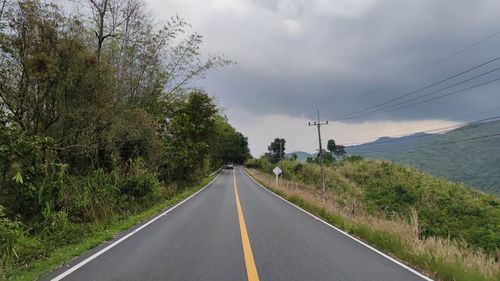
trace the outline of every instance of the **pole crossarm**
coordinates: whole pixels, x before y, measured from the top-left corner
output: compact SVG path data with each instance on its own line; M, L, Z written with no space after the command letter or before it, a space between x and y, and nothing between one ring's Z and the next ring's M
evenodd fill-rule
M329 121L320 122L316 121L312 122L308 122L309 126L317 126L328 125L329 123Z

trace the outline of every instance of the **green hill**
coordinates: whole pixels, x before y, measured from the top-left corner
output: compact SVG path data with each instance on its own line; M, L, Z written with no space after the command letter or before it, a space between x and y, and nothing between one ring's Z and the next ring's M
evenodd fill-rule
M460 182L479 190L495 194L500 194L500 136L491 136L500 133L500 122L493 122L466 126L443 134L418 134L397 138L381 138L374 142L361 145L348 147L346 151L352 155L359 155L369 159L384 159L410 166L438 177L442 177L455 182Z
M288 157L292 158L295 153L297 156L297 160L300 162L304 162L310 157L316 157L316 155L314 154L309 153L301 151L295 151L297 152L288 153L287 156Z

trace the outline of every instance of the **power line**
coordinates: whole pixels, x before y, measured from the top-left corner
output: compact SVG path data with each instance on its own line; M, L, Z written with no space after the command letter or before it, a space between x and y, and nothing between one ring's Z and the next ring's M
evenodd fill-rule
M297 133L288 138L289 140L293 140L294 139L305 135L308 131L306 130L304 130L310 126L307 126L302 128L299 130L294 131L299 133Z
M470 78L445 87L426 94L404 101L385 107L367 112L364 114L368 114L381 111L399 106L419 99L425 97L429 96L457 86L471 81L476 79L487 75L497 71L500 70L500 67L498 67ZM341 120L346 120L350 118L345 118L343 119L338 119Z
M338 121L350 120L359 119L363 119L369 117L375 116L380 114L394 111L402 109L421 104L429 102L446 97L453 95L459 94L475 88L483 86L500 80L500 77L493 79L480 83L464 89L451 92L446 94L431 98L421 101L398 107L396 106L402 104L397 104L387 108L368 113L363 116L358 116L347 118L341 119L336 120ZM418 98L425 97L423 96Z
M420 137L426 137L435 136L435 134L428 134L429 133L433 133L445 131L449 131L455 129L467 129L472 127L476 128L482 126L488 125L492 123L500 121L494 119L500 119L500 115L491 117L483 118L471 121L463 122L458 124L414 132L410 132L393 135L387 135L383 137L392 138L398 138L410 135L422 134L426 134ZM383 144L398 141L398 139L393 139L381 142L372 142L368 143L364 142L371 139L366 138L370 136L365 136L362 138L356 139L349 143L341 144L347 147L352 146L356 146L360 145L367 146ZM469 114L458 117L461 119L474 116L478 116L493 112L500 110L500 107L499 107L473 114ZM313 142L301 147L295 150L304 150L313 146L316 142ZM428 126L424 126L412 127L414 128L425 127L429 127ZM374 136L379 136L377 135L371 135Z
M421 137L426 137L435 136L435 134L429 134L427 133L432 133L444 131L449 131L455 129L461 129L466 130L480 127L492 124L500 121L495 119L500 119L500 116L493 116L495 117L486 118L465 123L457 124L458 125L449 126L422 131L414 133L411 135L420 134L427 134L425 135L421 135ZM401 136L387 136L389 137L396 138L390 140L377 142L365 143L356 143L344 144L346 147L359 145L368 146L377 145L395 142L399 141L398 137L403 137Z
M483 111L476 113L459 116L458 116L452 119L464 119L470 117L478 116L493 112L500 110L500 106L495 108L491 109L484 111ZM365 143L360 141L374 140L373 139L373 137L378 137L381 135L379 134L375 134L377 135L371 134L373 135L365 135L360 138L355 140L355 142L362 142L359 144L361 144ZM441 122L432 122L434 123L427 124L423 126L415 126L407 129L412 129L425 128L429 127L433 125L443 123ZM397 135L393 135L392 137L400 137L406 135L419 133L420 132L415 132L411 131L413 132L404 132L406 133L401 132Z
M395 149L380 150L364 151L357 151L353 153L354 155L359 154L381 153L386 152L410 151L413 151L419 148L424 147L423 145L418 145L416 146L410 147L406 147ZM500 136L500 133L496 133L498 134L487 135L476 137L450 142L442 143L437 143L433 144L433 146L437 146L451 144L468 141L473 140L483 139L487 138L496 137Z
M420 102L413 103L407 106L397 107L408 103L443 91L474 80L500 70L500 67L487 71L467 79L439 89L423 95L378 109L369 111L362 114L358 114L369 108L344 115L343 116L355 115L336 120L341 121L365 118L383 113L392 111L427 102L453 94L457 94L476 87L482 86L482 85L496 81L498 79L482 84L480 84L455 92ZM427 86L421 88L404 95L394 98L390 100L371 107L370 108L371 109L384 105L419 92L455 78L484 66L493 62L500 60L500 57L497 57L473 67ZM306 128L300 129L298 134L287 139L293 139L306 133Z
M462 53L495 37L500 35L500 30L484 38L473 43L459 50L424 67L407 75L395 80L385 84L378 88L358 95L350 99L336 105L339 106L349 102L353 100L371 93L379 91L383 89L413 76L434 66ZM419 92L445 82L493 62L498 60L500 57L498 57L493 59L454 75L437 82L431 85L427 86L413 92ZM307 131L305 129L306 127L295 131L299 133L289 138L290 139L294 139L297 137L304 135ZM388 104L404 97L399 97L395 99L387 102L383 104L379 104L375 106L370 107L369 110L377 106ZM485 84L490 83L497 80L493 80L483 84L477 85L468 88L461 91L460 92L484 85ZM414 105L422 103L431 101L438 98L435 98L413 104ZM351 113L346 115L340 115L343 116L349 116L356 113ZM364 116L362 117L353 118L353 119L364 118L369 116ZM449 94L438 97L441 98L450 95ZM410 93L405 96L411 95L414 93ZM397 110L401 108L396 108L392 110ZM366 107L363 111L367 110ZM407 106L402 108L409 107Z
M397 83L405 80L412 77L417 74L433 67L447 60L460 54L481 44L488 41L497 36L500 35L500 31L497 31L471 44L466 46L459 50L434 62L419 69L407 75L391 81L379 87L369 91L363 92L351 98L341 102L336 105L341 106L366 95L378 92L383 89L387 88Z
M496 61L500 60L500 56L475 66L453 75L444 79L413 91L409 93L399 96L378 104L356 111L350 113L332 117L334 119L343 118L374 109L381 106L389 104L393 102L415 94L431 88L438 85L478 69L484 66L492 63ZM498 70L499 68L482 74L459 83L454 84L454 86L465 83L473 79L486 75L490 73ZM441 89L443 90L447 88Z
M298 130L294 128L295 129L287 130L286 133L281 133L285 136L289 134L290 133L299 131L301 133L297 134L296 135L296 136L304 134L305 131L303 130L309 127L306 125L302 127L300 127L302 128Z
M465 141L477 140L482 139L493 137L500 136L500 133L496 133L496 134L489 135L485 135L476 137L473 137L466 139L456 141L452 141L444 143L439 143L439 145L453 144Z
M426 145L419 144L421 145L417 145L410 147L403 147L395 149L372 150L359 151L355 151L351 154L364 154L379 153L388 152L409 151L413 151L419 148L421 148L425 146ZM480 136L467 138L455 141L441 142L434 143L431 145L435 146L438 146L452 144L469 141L489 138L496 137L500 136L500 133L496 133L487 135ZM436 136L434 135L427 135L430 136Z

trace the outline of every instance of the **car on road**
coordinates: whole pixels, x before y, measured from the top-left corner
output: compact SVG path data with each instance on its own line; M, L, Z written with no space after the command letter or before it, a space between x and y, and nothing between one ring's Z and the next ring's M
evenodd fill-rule
M226 169L233 169L234 168L234 164L232 162L229 162L228 164L227 162Z

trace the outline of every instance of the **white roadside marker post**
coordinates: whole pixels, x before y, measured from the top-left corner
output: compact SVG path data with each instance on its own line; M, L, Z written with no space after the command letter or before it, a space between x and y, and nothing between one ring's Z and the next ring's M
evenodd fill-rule
M282 171L278 166L273 169L273 173L275 174L276 178L276 187L278 187L279 183L279 176L282 172Z

